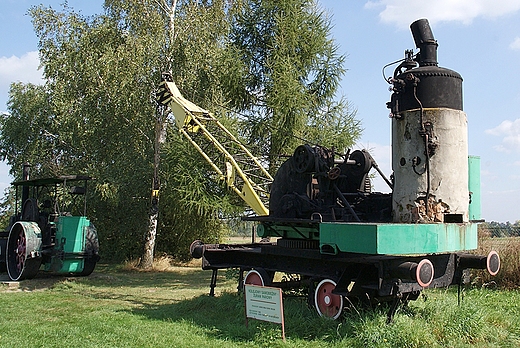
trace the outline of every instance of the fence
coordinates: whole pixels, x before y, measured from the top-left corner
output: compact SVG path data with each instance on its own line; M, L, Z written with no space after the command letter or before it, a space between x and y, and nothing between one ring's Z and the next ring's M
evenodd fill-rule
M520 237L520 226L513 225L499 226L490 226L486 224L481 224L483 225L479 225L479 234L482 233L487 236L494 238L501 237Z

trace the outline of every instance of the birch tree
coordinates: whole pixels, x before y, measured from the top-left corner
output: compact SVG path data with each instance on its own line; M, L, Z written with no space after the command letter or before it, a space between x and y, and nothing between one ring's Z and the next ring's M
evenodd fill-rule
M66 6L60 11L42 6L33 7L30 11L37 37L45 85L13 84L10 91L8 109L10 114L0 120L0 154L8 161L16 178L24 161L33 163L34 175L80 173L90 174L96 178L89 214L98 228L102 258L117 260L141 257L141 267L150 267L157 250L182 258L188 257L188 245L195 239L218 241L225 227L223 219L240 213L244 208L237 197L211 175L212 170L190 145L182 141L174 125L169 122L168 111L156 106L155 91L163 72L169 72L185 97L212 112L259 155L274 155L290 152L304 139L342 148L352 143L359 134L359 125L347 104L336 94L344 60L330 35L330 20L313 1L299 0L105 0L104 14L85 17ZM272 170L276 170L276 161L272 161Z

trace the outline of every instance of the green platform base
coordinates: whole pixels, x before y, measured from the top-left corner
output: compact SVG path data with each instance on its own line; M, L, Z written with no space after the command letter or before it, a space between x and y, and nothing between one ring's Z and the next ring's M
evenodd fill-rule
M477 231L477 224L471 223L459 224L455 223L451 224L386 224L364 223L324 223L319 224L320 251L324 254L330 254L334 255L340 252L349 252L356 253L396 255L423 254L452 252L476 249L478 244Z

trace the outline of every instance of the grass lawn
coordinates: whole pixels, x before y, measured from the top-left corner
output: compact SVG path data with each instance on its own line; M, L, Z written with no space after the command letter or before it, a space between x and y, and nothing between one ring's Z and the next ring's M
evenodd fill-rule
M242 296L236 293L236 281L226 279L223 271L219 279L216 297L207 296L211 272L194 267L170 267L160 272L144 272L128 271L113 265L100 265L91 276L83 278L69 278L42 274L33 280L20 282L17 289L0 284L0 347L276 347L520 347L520 292L465 288L462 304L457 306L457 289L425 291L425 296L398 311L393 324L385 325L387 308L365 309L358 308L347 311L341 321L333 321L317 317L315 311L307 306L305 297L284 297L284 304L287 340L282 342L280 325L252 320L246 329Z

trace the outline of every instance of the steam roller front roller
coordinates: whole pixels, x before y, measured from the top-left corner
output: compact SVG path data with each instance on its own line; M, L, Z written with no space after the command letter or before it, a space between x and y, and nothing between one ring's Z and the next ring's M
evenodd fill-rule
M41 232L36 222L20 221L13 225L8 236L7 249L7 269L10 279L17 281L21 280L34 278L38 271L42 263L41 252Z

